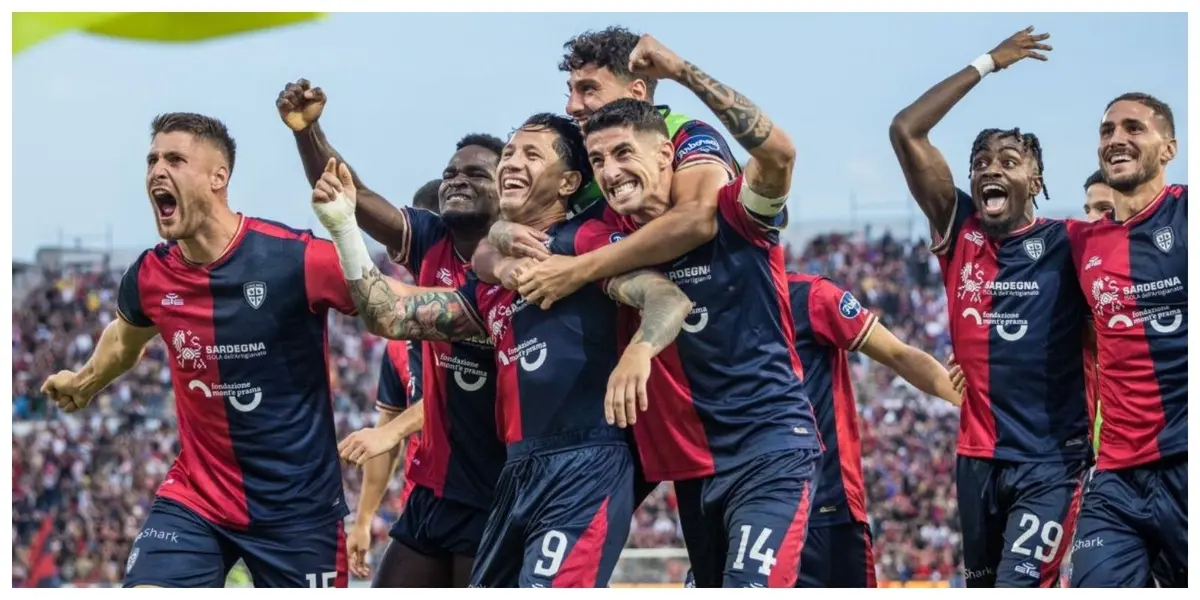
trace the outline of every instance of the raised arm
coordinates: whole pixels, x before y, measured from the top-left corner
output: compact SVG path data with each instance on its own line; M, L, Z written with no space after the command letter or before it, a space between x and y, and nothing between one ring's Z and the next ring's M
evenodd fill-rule
M889 129L890 140L903 172L910 192L937 232L945 232L950 226L956 199L956 191L951 171L942 153L930 142L928 135L950 110L990 72L1003 69L1023 58L1030 57L1043 61L1047 58L1036 50L1052 49L1040 42L1048 38L1049 34L1032 35L1032 26L1013 35L998 46L934 86L895 116Z
M280 116L293 133L309 184L315 186L330 159L336 159L338 163L345 164L345 160L329 143L318 121L328 100L321 88L313 87L306 79L300 79L293 83L288 83L278 96L276 103ZM396 247L400 240L406 240L408 223L402 212L385 198L366 187L354 171L350 169L358 195L356 209L356 216L364 231L374 239L385 246Z
M673 342L680 332L684 320L692 309L692 302L677 286L660 273L647 270L640 270L611 279L606 288L608 295L619 302L638 309L641 313L641 324L631 340L609 380L605 411L608 422L623 427L636 423L637 407L644 411L648 406L646 387L651 367L651 359Z
M411 294L402 294L409 286L384 278L371 259L355 219L354 203L355 187L348 166L331 159L314 189L312 198L314 211L331 236L355 308L370 332L389 339L456 340L483 333L462 295L452 290L428 290L413 287Z

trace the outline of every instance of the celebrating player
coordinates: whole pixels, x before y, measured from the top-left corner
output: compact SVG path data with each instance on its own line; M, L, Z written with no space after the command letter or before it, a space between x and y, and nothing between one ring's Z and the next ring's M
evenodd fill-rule
M800 274L788 274L792 313L795 321L795 347L803 366L805 391L813 404L825 450L821 458L819 485L813 497L814 512L809 521L808 537L804 546L797 587L876 587L871 531L867 518L856 402L850 376L848 352L860 352L891 369L920 390L959 406L961 399L951 383L946 369L931 355L901 342L849 292L842 290L826 278Z
M667 273L695 303L679 341L656 358L649 386L653 403L634 429L642 464L649 480L675 480L683 533L699 587L791 587L795 583L803 545L820 446L811 406L803 393L799 360L792 345L793 329L778 231L783 224L795 149L787 135L747 99L683 60L650 36L643 36L632 60L637 72L658 80L674 79L697 94L718 116L752 157L744 173L718 191L715 239L669 262ZM668 212L672 184L672 147L662 115L646 102L622 98L603 107L585 123L586 148L611 211L608 217L630 233Z
M1103 408L1097 467L1084 500L1073 556L1072 586L1080 587L1145 587L1151 582L1152 564L1162 587L1187 587L1187 186L1166 185L1166 167L1178 151L1171 108L1148 94L1130 93L1118 97L1108 104L1099 131L1098 159L1105 183L1113 189L1114 217L1073 228L1071 242L1082 288L1090 304L1099 372L1099 406Z
M388 579L399 587L462 587L467 584L504 458L504 449L495 432L496 375L492 348L484 337L448 342L444 340L422 344L424 431L411 476L417 485L392 533L401 544L389 546L388 554L398 553L394 560L385 555L384 561L400 570ZM398 209L354 178L358 192L357 217L367 234L387 246L391 258L414 274L418 285L429 287L452 287L464 285L471 255L497 215L496 165L503 142L491 136L475 134L462 138L445 169L439 189L440 214L413 208ZM318 121L327 100L323 92L303 79L284 88L276 102L282 119L293 130L310 184L316 184L330 159L346 164L327 141ZM393 438L398 444L398 430L392 428Z
M495 346L502 431L507 447L508 460L497 485L496 498L472 578L472 585L487 587L605 587L628 534L633 509L632 462L624 433L612 424L648 402L645 387L652 357L676 337L691 304L681 291L656 272L639 271L578 291L546 312L530 306L511 291L472 279L458 290L400 297L381 280L378 270L365 259L365 249L354 219L353 183L344 165L336 179L331 173L314 189L314 209L335 237L351 289L370 331L392 339L455 339L487 332ZM548 233L550 252L575 254L619 240L621 236L598 219L566 220L566 199L590 178L578 128L566 118L536 114L516 131L504 149L498 173L502 185L500 205L505 218ZM642 311L642 325L622 355L618 350L616 307L611 298Z
M168 241L142 253L121 279L117 317L106 329L89 361L78 373L63 371L47 380L42 391L69 412L85 407L93 396L136 363L145 344L160 332L166 341L178 419L180 451L133 545L126 566L125 587L223 587L228 570L241 558L249 569L256 587L345 587L348 581L342 520L347 513L337 453L325 346L328 310L355 313L333 245L306 232L234 213L228 205L228 186L237 147L222 122L192 113L169 113L154 119L145 184L160 235Z
M1035 197L1044 190L1042 152L1037 136L1017 130L986 129L977 136L970 155L970 193L957 189L944 156L929 142L929 131L986 75L1027 58L1045 60L1047 34L1034 34L1031 27L1011 36L994 49L932 88L894 118L889 135L913 196L930 221L947 291L953 352L966 378L958 446L957 484L967 586L972 587L1050 587L1057 582L1066 543L1071 539L1089 456L1082 359L1085 301L1077 288L1062 284L1075 276L1065 223L1034 217Z
M607 246L579 257L549 256L539 251L535 232L503 220L494 226L489 240L506 256L530 256L544 260L521 271L520 292L530 302L546 308L591 281L595 281L669 261L713 239L716 234L716 194L740 169L722 135L708 124L672 111L662 104L657 107L665 119L673 148L672 161L675 174L670 188L671 207L664 216L629 235L625 244ZM638 66L649 46L639 44L639 36L622 27L610 27L603 30L584 33L569 40L559 69L569 74L567 112L581 124L600 107L616 99L630 98L652 102L658 80ZM479 263L490 255L482 252L475 260L482 279L496 282L490 263ZM580 213L588 202L601 198L598 189L591 193L578 194L572 199L584 202L573 209Z

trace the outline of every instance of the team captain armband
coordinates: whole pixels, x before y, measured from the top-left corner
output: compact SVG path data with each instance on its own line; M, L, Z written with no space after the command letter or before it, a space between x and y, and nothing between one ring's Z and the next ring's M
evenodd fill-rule
M786 205L788 194L785 193L782 197L773 199L766 198L757 193L750 188L747 182L743 179L739 196L739 200L744 207L752 213L767 217L772 217L778 215Z

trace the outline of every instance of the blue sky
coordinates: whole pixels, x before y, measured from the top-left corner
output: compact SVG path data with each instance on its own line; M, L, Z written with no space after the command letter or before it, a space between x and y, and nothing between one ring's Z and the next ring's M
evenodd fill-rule
M284 83L303 76L324 87L331 99L322 122L331 140L370 186L404 205L422 182L439 175L459 136L476 130L502 136L531 113L565 108L565 76L556 69L563 42L575 33L618 23L656 36L676 52L755 101L792 135L800 151L790 204L793 227L819 228L855 218L885 224L910 221L915 211L886 137L890 118L929 87L1027 24L1052 33L1050 62L1026 61L987 79L932 134L960 182L965 181L970 143L981 128L1018 126L1042 138L1050 200L1041 204L1045 216L1078 216L1082 199L1081 183L1096 165L1097 124L1108 99L1135 89L1156 95L1174 107L1178 132L1187 132L1187 17L1183 14L547 14L355 14L336 14L316 23L189 46L169 46L74 35L51 40L13 60L13 251L15 260L30 259L38 247L79 238L98 245L109 228L117 248L147 247L158 241L143 184L149 122L156 113L198 111L224 119L238 142L238 158L231 185L231 204L246 213L320 230L308 204L310 193L290 134L277 117L273 102ZM717 122L687 90L667 81L656 98L689 116ZM1184 138L1168 179L1187 183L1187 144Z

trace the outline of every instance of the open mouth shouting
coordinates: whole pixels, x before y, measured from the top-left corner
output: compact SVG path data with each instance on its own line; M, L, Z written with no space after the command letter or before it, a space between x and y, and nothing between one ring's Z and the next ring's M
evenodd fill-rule
M165 221L171 218L176 214L178 207L178 200L171 190L164 186L151 187L150 194L157 211L157 214L160 220Z
M610 201L618 204L622 204L636 199L638 191L641 189L641 185L635 180L626 180L616 184L610 184L608 193Z
M996 182L990 182L982 185L980 189L984 213L989 216L999 216L1003 214L1008 202L1008 188L1001 184Z

